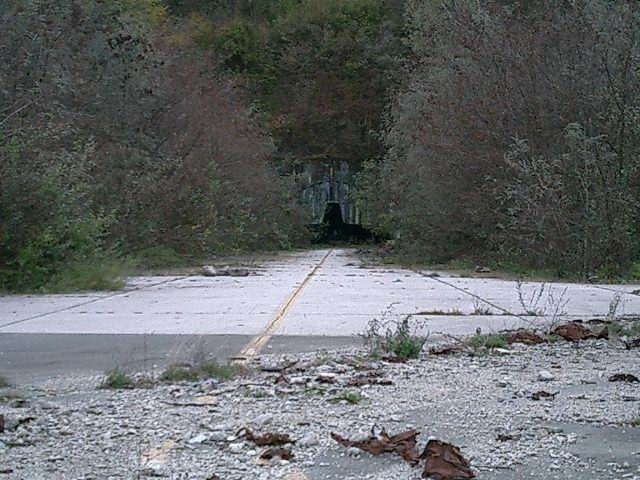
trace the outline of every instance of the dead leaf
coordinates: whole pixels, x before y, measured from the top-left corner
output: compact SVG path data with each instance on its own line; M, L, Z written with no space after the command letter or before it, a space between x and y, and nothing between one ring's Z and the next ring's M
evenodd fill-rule
M531 399L537 401L541 400L543 398L549 398L554 399L558 392L554 393L550 393L546 391L537 391L532 394Z
M289 449L278 447L274 447L266 450L260 457L261 459L266 460L270 460L276 457L279 457L284 460L290 460L295 456Z
M554 333L569 341L579 341L594 337L593 333L589 329L578 323L574 322L571 322L566 324L560 325L554 329Z
M259 446L270 446L283 445L289 443L295 443L288 434L284 434L270 433L263 435L259 436L255 436L249 429L243 428L235 435L239 438L243 438L254 443Z
M415 466L419 461L420 457L416 449L416 438L420 433L413 429L391 436L383 428L377 436L372 430L372 434L368 439L357 441L352 441L342 437L335 433L331 433L331 437L337 442L343 446L348 447L355 447L375 455L379 455L383 453L397 453L405 460Z
M467 479L475 478L474 473L470 470L470 465L462 456L458 447L438 440L430 440L427 444L421 456L427 460L423 474L423 478L430 477L440 480Z
M514 332L508 333L506 339L509 344L517 343L530 344L538 344L545 343L544 339L532 330L519 329Z
M640 382L639 378L631 374L622 373L618 373L613 375L609 377L609 381L612 382L620 382L635 383Z

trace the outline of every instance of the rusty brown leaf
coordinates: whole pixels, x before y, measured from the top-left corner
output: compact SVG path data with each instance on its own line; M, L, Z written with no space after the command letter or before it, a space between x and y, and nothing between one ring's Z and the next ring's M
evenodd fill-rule
M295 443L288 434L267 433L267 434L258 436L254 435L252 431L246 428L244 428L237 432L236 437L243 438L254 443L259 446L272 446L283 445L289 443Z
M566 324L560 325L555 328L553 332L566 340L571 341L579 341L594 337L595 336L589 329L578 323L574 322L571 322Z
M430 477L440 480L469 479L476 477L470 468L470 465L462 456L458 447L438 440L430 440L427 444L421 456L426 462L425 468L422 474L423 478Z
M545 340L539 335L531 330L523 329L519 329L514 332L511 332L506 335L506 339L509 344L517 343L530 344L538 344L545 343Z
M416 448L416 439L420 432L413 429L391 436L383 429L378 435L372 434L369 438L364 440L354 441L344 438L335 433L331 433L331 437L337 442L343 446L348 447L355 447L375 455L379 455L383 453L397 453L405 460L415 466L419 461L420 457Z

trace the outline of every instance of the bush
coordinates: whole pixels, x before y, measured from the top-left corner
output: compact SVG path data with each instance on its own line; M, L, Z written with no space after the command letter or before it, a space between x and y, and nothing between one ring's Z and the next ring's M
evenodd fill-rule
M387 152L384 160L367 170L362 186L371 185L368 198L375 197L373 220L377 227L397 234L400 250L409 256L439 262L473 253L486 257L515 259L531 268L549 267L566 272L621 274L640 258L640 129L636 113L640 107L640 45L635 37L640 21L640 3L632 1L584 0L569 2L547 0L540 2L407 2L408 42L412 49L406 71L406 82L392 100L384 136Z
M47 288L71 289L76 284L110 289L118 285L117 262L102 261L103 257L154 247L182 254L202 255L223 250L286 248L305 240L303 223L291 195L292 182L279 177L270 162L274 149L270 138L261 130L230 77L222 74L219 59L196 50L194 43L177 39L184 25L171 23L160 0L144 0L108 2L26 2L12 0L0 12L0 83L7 86L0 100L0 288L15 291L32 291ZM34 41L24 43L25 34Z

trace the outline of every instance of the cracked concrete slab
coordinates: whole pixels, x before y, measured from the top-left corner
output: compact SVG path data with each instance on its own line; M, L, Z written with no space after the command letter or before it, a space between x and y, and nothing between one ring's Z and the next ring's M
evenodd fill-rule
M317 348L334 345L336 338L341 337L347 342L355 342L354 336L363 331L373 318L396 320L408 315L418 317L426 332L454 335L472 334L479 326L484 333L534 324L546 324L554 318L554 303L562 302L563 318L588 318L606 316L616 292L622 294L617 314L640 315L640 296L633 294L640 287L636 285L548 284L535 308L542 315L528 316L519 300L516 281L488 278L462 278L440 272L436 278L428 273L389 267L363 268L353 250L344 249L324 250L279 254L252 268L249 277L136 277L129 280L125 291L68 295L28 295L0 297L0 335L13 334L107 335L98 350L105 351L119 346L118 335L208 335L235 347L242 343L230 340L234 335L247 341L263 333L272 323L292 294L306 281L305 287L287 309L268 345L295 345L298 351L305 342ZM522 287L524 297L529 298L542 288L542 283L526 283ZM57 341L52 339L52 344L60 348L74 340ZM307 340L278 341L288 337ZM27 349L29 344L26 340L20 344Z

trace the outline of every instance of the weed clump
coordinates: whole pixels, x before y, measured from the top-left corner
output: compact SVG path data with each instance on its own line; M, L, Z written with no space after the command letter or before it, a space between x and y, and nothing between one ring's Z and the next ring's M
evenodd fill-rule
M477 334L467 340L469 346L476 350L483 348L488 349L501 348L505 348L509 345L505 336L501 334Z
M418 358L428 337L424 335L419 334L415 324L412 326L410 321L411 317L408 316L399 321L380 321L375 319L370 322L362 336L372 356L377 357L385 355L392 355L399 358L406 359Z
M128 375L118 369L114 369L108 372L101 384L99 388L106 389L130 389L134 388L135 384L134 380Z

